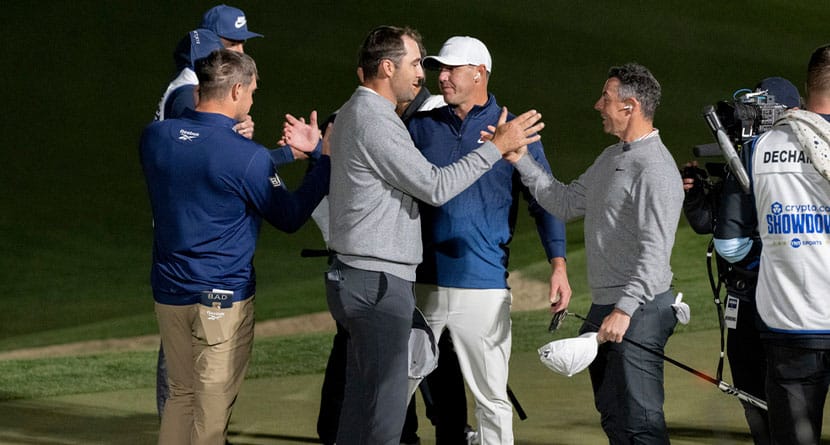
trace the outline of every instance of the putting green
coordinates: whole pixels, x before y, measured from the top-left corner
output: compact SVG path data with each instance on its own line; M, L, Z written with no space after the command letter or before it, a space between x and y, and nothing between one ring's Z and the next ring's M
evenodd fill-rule
M77 395L33 400L21 400L0 403L0 444L103 444L134 445L155 444L158 426L153 388ZM575 445L606 443L593 402L587 371L568 379L553 373L543 366L533 352L514 354L512 359L510 384L529 417L524 422L515 417L514 429L517 444L571 444ZM270 379L247 380L243 386L230 426L232 444L259 444L266 445L316 443L316 419L322 375L314 374ZM729 444L752 444L737 398L721 393L715 386L671 365L666 363L666 398L665 411L673 445ZM713 376L717 358L718 331L676 334L670 341L666 355ZM422 445L434 444L433 429L424 415L422 400L417 395ZM826 427L822 443L830 443L830 434ZM826 409L825 424L830 420Z

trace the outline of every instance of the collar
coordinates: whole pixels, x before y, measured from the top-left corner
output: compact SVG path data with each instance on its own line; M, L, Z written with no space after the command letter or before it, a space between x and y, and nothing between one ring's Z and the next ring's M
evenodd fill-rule
M361 85L356 89L359 91L365 91L370 92L374 94L379 96L379 94L374 90L370 88Z
M495 97L492 93L488 93L488 98L484 105L474 105L471 109L467 114L465 120L469 118L474 118L487 110L492 106L497 106ZM458 120L461 120L455 112L456 106L448 105L448 108L453 116Z
M197 111L187 108L183 113L182 117L212 126L226 127L231 128L238 122L235 119L219 113L203 112Z
M632 149L632 145L639 145L638 143L654 137L659 134L659 130L655 128L650 132L630 142L625 142L621 141L622 145L622 151L626 152Z

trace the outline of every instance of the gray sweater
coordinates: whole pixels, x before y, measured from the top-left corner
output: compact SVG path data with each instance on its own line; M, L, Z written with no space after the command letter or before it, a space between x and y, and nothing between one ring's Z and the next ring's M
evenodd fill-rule
M578 179L566 185L547 174L530 156L523 156L516 166L522 175L522 179L542 206L551 213L565 221L584 217L584 232L588 278L594 304L606 305L611 304L632 316L640 304L669 289L673 277L670 265L670 258L683 200L682 180L675 162L655 131L646 138L627 144L621 142L606 148L594 162Z
M436 206L443 204L469 186L501 159L500 151L489 141L453 164L439 169L425 159L414 145L406 128L395 112L394 104L368 88L359 87L339 111L331 141L332 153L331 157L332 167L329 197L330 213L330 248L336 252L340 260L350 266L366 270L386 272L414 282L416 266L422 261L422 246L418 205L417 200Z

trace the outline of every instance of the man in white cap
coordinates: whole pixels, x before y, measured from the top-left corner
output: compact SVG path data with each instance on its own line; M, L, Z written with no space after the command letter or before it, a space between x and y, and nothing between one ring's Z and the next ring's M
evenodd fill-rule
M204 14L200 28L205 28L210 30L219 36L225 48L227 49L244 52L244 44L248 39L258 37L264 37L260 34L248 30L246 17L243 11L237 8L221 4L210 9Z
M467 189L451 200L439 206L420 204L425 259L417 271L416 297L418 307L422 310L436 337L448 328L462 374L476 401L476 414L481 444L513 444L512 407L507 393L508 365L512 344L510 310L512 297L507 282L509 253L508 246L515 226L520 192L525 191L511 163L501 160ZM483 144L480 132L497 123L502 109L487 88L492 66L491 56L485 45L476 38L456 36L446 41L438 55L424 58L424 68L439 71L439 87L447 105L415 116L409 126L413 141L427 160L440 167L453 163ZM552 304L561 300L566 304L571 295L565 264L565 225L543 210L528 193L524 193L551 267L550 298ZM550 170L541 142L534 142L527 147L539 164ZM443 392L432 393L436 409L441 409ZM436 424L436 435L442 434Z
M336 254L326 275L327 301L332 315L345 329L349 336L344 397L336 441L340 445L376 444L399 445L408 401L408 343L414 307L413 285L417 265L423 260L418 201L440 205L450 200L501 161L504 154L536 141L543 126L540 114L533 109L506 123L505 108L492 140L479 145L466 156L445 167L434 166L420 154L395 109L396 104L415 99L423 77L419 33L409 28L379 26L367 35L359 52L359 65L363 74L361 85L339 111L331 140L333 157L329 198L330 215L329 246Z

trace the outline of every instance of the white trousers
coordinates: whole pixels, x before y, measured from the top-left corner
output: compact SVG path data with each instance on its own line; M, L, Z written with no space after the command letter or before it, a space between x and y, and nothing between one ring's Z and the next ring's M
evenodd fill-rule
M512 428L513 410L507 394L508 366L512 344L510 310L513 297L508 289L465 289L416 284L416 302L437 339L445 329L449 329L462 374L475 399L476 407L475 412L481 445L504 445L513 443L513 433Z

